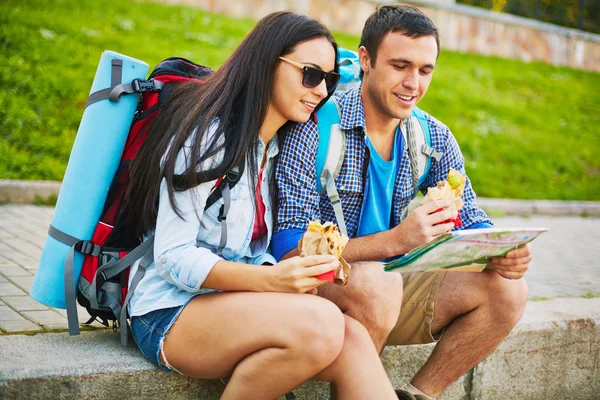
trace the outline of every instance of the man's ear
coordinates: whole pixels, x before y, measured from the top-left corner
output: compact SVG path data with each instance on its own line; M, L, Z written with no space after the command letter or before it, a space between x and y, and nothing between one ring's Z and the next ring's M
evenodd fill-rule
M370 57L368 53L366 48L362 45L358 50L358 54L360 62L361 68L365 74L366 74L371 66L371 64Z

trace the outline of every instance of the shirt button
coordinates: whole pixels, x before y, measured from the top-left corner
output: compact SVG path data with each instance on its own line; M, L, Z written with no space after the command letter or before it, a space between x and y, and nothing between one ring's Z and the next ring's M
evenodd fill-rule
M160 260L162 264L165 264L166 263L166 259L163 257L164 258L160 258L162 259Z
M345 188L344 184L343 186L342 184L340 187L340 190L344 190Z

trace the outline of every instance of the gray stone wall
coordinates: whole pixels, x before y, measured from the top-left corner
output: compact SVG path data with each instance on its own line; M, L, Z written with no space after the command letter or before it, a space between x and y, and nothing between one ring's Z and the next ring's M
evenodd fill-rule
M469 6L454 4L454 0L407 0L404 2L416 5L432 18L439 29L443 48L465 52L497 56L528 61L540 61L552 64L600 72L600 35L593 34L511 15L493 12ZM154 0L163 3L183 4L209 11L237 17L246 17L258 19L273 11L291 9L311 16L326 24L331 30L356 34L360 34L365 20L379 4L393 3L391 1L371 0L180 0Z

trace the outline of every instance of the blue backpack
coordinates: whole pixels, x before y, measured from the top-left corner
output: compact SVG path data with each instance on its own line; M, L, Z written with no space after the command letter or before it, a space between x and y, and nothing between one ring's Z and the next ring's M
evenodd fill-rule
M316 161L317 183L317 189L319 193L326 192L332 205L341 232L347 235L347 231L338 192L335 183L343 163L346 149L346 140L345 133L340 129L341 111L334 95L316 112L316 119L319 130L319 141ZM442 154L431 147L431 139L429 127L425 114L419 108L415 107L412 112L411 117L406 120L402 121L401 130L408 145L408 149L411 161L413 188L413 198L417 195L418 189L428 175L431 165L431 158L440 161ZM341 77L336 91L344 91L361 85L360 76L361 68L358 53L340 48L338 66ZM407 214L407 209L403 209L403 215Z

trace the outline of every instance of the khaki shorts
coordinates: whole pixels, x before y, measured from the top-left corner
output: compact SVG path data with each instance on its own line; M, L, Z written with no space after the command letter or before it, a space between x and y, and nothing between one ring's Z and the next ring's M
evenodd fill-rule
M397 324L392 331L388 339L387 345L397 345L420 344L437 342L441 336L441 334L433 336L431 330L431 325L433 320L435 303L440 283L447 271L440 271L438 272L432 272L402 273L404 283L403 285L404 289L402 306Z

